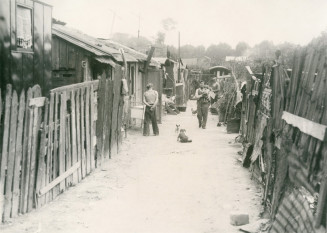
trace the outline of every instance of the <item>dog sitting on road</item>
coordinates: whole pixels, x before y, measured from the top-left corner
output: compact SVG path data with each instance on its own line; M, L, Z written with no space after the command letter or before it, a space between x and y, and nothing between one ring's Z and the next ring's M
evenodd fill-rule
M179 134L177 138L177 142L178 141L182 143L188 143L193 141L191 140L190 140L186 134L186 130L185 129L181 129Z
M175 133L178 134L180 126L180 124L176 124Z

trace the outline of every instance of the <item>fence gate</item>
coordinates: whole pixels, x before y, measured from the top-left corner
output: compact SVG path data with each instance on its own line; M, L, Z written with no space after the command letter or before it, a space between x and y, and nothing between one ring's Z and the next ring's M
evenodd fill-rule
M76 184L95 169L96 165L95 148L96 144L95 131L95 122L97 118L97 105L96 93L98 81L93 81L66 86L54 89L50 91L50 100L46 101L45 110L50 109L45 114L45 126L41 136L40 147L41 148L40 155L36 191L37 189L37 204L40 206L50 201L62 192L68 187Z

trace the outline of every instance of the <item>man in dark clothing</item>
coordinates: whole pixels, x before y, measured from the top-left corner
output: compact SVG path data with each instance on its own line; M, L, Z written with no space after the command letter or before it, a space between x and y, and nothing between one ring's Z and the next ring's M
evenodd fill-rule
M150 83L145 87L147 87L147 91L145 92L143 97L143 101L146 106L144 117L144 125L143 136L149 136L150 132L149 127L150 120L151 121L154 135L156 136L159 135L159 130L156 117L156 107L158 103L158 92L152 89L153 85Z
M197 89L195 95L196 100L197 98L197 116L199 124L199 128L201 128L201 126L204 130L206 127L207 120L209 105L210 107L209 93L209 89L205 88L204 81L200 81L200 88Z

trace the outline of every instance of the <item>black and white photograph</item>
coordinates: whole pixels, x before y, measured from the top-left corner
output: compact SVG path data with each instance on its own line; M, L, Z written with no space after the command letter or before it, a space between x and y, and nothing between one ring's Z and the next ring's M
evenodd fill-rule
M327 233L327 0L63 0L0 0L0 233Z

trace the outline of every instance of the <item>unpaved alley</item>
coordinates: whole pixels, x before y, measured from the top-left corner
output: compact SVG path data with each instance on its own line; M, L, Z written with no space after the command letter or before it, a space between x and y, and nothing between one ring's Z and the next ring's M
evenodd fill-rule
M254 181L250 179L250 173L240 165L237 153L241 149L241 145L234 143L235 134L226 134L226 127L216 127L217 116L209 115L207 129L198 129L196 116L191 114L191 105L195 103L190 101L186 112L176 116L167 115L163 118L163 122L160 126L160 136L143 137L139 128L129 132L128 138L124 143L121 153L110 160L103 169L99 169L76 186L71 188L51 203L40 209L20 217L0 227L1 233L16 232L25 232L29 233L44 232L48 233L63 232L70 233L74 232L143 233L225 233L239 232L237 227L231 226L229 222L229 213L233 211L242 211L250 214L250 222L255 221L259 215L260 191ZM175 126L177 123L187 130L187 134L193 139L193 143L183 144L176 142Z

